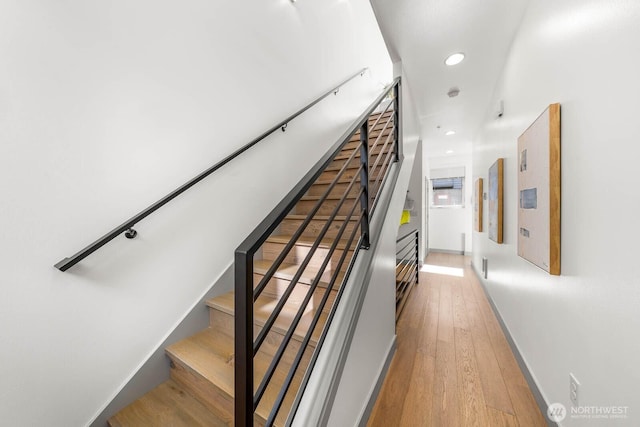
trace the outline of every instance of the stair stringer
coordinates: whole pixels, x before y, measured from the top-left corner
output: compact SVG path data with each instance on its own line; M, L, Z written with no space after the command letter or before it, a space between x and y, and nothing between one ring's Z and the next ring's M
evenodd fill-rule
M292 426L359 425L366 422L381 382L386 371L385 367L395 349L395 244L398 228L417 148L417 140L404 142L404 158L393 165L370 223L371 237L371 249L360 251L329 329L306 388L300 399L300 404L292 420ZM371 340L367 340L368 331L375 331L375 350L371 345Z

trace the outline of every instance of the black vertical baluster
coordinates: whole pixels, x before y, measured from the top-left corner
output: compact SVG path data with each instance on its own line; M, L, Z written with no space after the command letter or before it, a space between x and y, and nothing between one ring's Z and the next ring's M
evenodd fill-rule
M369 118L367 118L360 129L360 159L362 167L360 174L360 178L363 191L360 198L363 220L361 223L361 231L362 235L361 246L364 249L370 249L369 220L369 154L369 141L368 134Z
M419 282L419 232L420 231L416 230L416 277L416 284L420 283Z
M254 399L253 392L254 375L253 362L253 254L236 251L235 256L235 427L242 427L253 426Z
M402 117L401 110L402 106L401 99L401 80L399 80L394 88L394 108L395 142L395 157L394 161L398 161L403 158L402 147L402 132L401 121Z

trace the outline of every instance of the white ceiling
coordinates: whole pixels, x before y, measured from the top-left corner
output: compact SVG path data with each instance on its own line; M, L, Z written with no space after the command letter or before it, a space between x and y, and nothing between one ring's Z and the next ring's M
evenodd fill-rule
M421 133L426 156L433 157L462 155L470 153L472 140L480 126L489 106L491 95L502 68L510 46L529 0L371 0L393 61L401 61L415 100L422 128ZM449 67L444 64L445 57L456 52L465 52L466 58L462 63ZM446 93L454 86L460 88L460 95L450 99ZM444 136L447 130L454 130L456 135Z

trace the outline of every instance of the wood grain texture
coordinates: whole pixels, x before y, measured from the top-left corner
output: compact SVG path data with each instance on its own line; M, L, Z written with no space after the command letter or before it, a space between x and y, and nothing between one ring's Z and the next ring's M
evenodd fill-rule
M497 243L503 243L503 227L504 197L504 159L499 157L489 169L489 189L488 193L489 205L489 238Z
M461 425L468 426L484 426L488 424L483 391L481 384L471 332L465 329L455 328L455 341L456 363L460 393L460 413Z
M486 407L489 425L493 427L520 427L517 419L514 415L508 414L490 407Z
M503 233L504 225L503 227L504 204L504 159L500 157L497 161L498 175L498 180L497 184L498 188L497 209L497 243L503 243Z
M560 275L560 244L561 232L560 228L561 224L561 159L560 134L561 130L560 111L560 104L556 103L549 106L549 155L550 191L549 195L550 199L550 230L550 258L549 273L553 275Z
M432 414L434 397L433 390L429 385L430 378L434 378L436 359L432 357L418 357L415 361L411 375L412 380L409 385L403 407L399 425L408 427L424 425L425 421L433 418Z
M432 419L434 425L451 426L462 425L460 413L461 405L460 399L461 395L461 391L458 387L457 376L457 370L454 343L445 341L438 339L437 346L435 372L435 376L433 380L433 388Z
M479 232L483 232L483 178L478 178L475 183L474 188L474 227L475 231Z
M406 397L407 385L410 381L418 345L418 341L413 338L419 333L425 313L426 299L414 297L408 301L405 313L397 322L398 337L396 342L397 350L390 366L396 373L396 375L387 375L382 386L388 391L387 398L377 403L372 412L381 425L393 425L398 423L398 411L394 408L402 408ZM414 294L421 292L420 286Z
M197 426L208 427L219 427L231 425L230 421L222 419L212 413L203 405L195 399L178 384L170 380L165 382L128 406L110 419L107 423L112 427L138 426L163 427L167 426L178 427L193 427Z
M420 285L415 288L397 325L397 350L367 425L371 427L404 426L477 426L481 427L546 426L546 423L520 370L482 288L469 264L469 258L458 255L433 253L426 259L427 264L463 268L464 278L420 272Z

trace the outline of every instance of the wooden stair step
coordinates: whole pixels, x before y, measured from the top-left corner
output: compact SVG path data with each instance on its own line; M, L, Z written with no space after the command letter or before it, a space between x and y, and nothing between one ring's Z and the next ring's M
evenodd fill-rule
M375 120L370 120L369 125L369 130L371 131L373 124L377 122L375 129L384 127L384 126L387 122L389 119L389 125L388 123L387 128L391 127L394 125L394 121L395 117L390 116L389 114L385 114L380 120L378 120L377 116Z
M290 214L284 219L298 220L302 220L306 219L306 215ZM314 215L314 220L319 220L326 221L330 218L329 217L328 215L316 215L315 217ZM334 219L338 221L343 221L347 219L346 216L337 215ZM356 221L356 217L352 217L349 221Z
M317 179L313 184L313 186L323 186L330 185L333 181L333 179ZM348 178L344 177L346 176L341 176L338 181L337 184L349 184L351 181L352 177ZM359 182L359 176L354 183L354 186L357 186Z
M218 417L210 411L181 386L172 380L168 380L152 390L123 409L109 419L108 424L112 427L137 427L141 426L158 427L172 426L177 427L192 427L196 426L209 427L219 427L228 426L233 424Z
M351 188L349 191L350 194L357 194L360 190L360 181L359 177L351 184L351 178L347 179L340 179L331 189L329 195L338 195L340 196L346 192L350 184ZM331 184L331 180L327 183L320 183L316 182L310 187L306 194L307 195L321 196L325 194Z
M325 171L337 171L341 170L344 165L344 162L340 161L336 161L338 162L334 162L325 169ZM357 169L360 167L360 163L359 159L354 159L347 165L346 169Z
M335 157L334 156L334 161L339 160L345 160L349 158L353 152L353 148L348 150L344 150ZM383 137L378 143L374 150L370 150L370 154L378 154L382 149L387 138ZM385 151L391 148L392 139L391 138L387 144L387 147ZM360 150L354 155L355 160L360 158Z
M345 144L341 151L353 151L355 148L360 146L360 134L356 134ZM373 147L374 142L375 144L375 139L377 136L377 134L374 134L374 138L371 138L371 135L369 135L369 147ZM373 132L377 132L379 131L375 131Z
M344 161L335 161L325 169L325 172L331 172L335 171L336 172L341 170L345 163ZM356 169L360 168L360 159L356 158L349 162L345 169L350 170ZM377 157L373 157L373 162L370 158L370 167L374 167L373 166ZM376 169L378 169L382 163L384 158L377 165ZM388 150L384 152L384 156L388 155ZM327 177L323 179L328 179Z
M357 168L347 168L347 170L342 173L339 179L342 181L345 180L349 180L356 175L359 180L359 172ZM338 173L340 169L336 169L328 170L323 171L318 180L326 181L327 180L332 180Z
M371 119L372 118L376 118L382 114L381 112L375 112L370 115L370 121ZM387 116L391 114L393 114L393 110L386 111L384 115Z
M297 240L292 248L286 255L283 261L292 264L301 264L306 258L311 251L317 236L308 236L302 235ZM271 235L262 246L262 258L268 261L272 261L278 258L293 236L287 234ZM320 240L318 245L311 256L307 266L308 271L318 272L313 268L320 268L329 254L335 237L328 236ZM346 247L347 239L340 239L337 244L331 255L331 260L327 262L329 268L336 264ZM321 212L323 214L322 209L328 207L323 205ZM350 209L349 205L344 210Z
M317 214L324 215L332 215L334 212L338 215L349 215L353 210L353 215L358 216L361 210L359 198L355 198L355 193L346 198L346 200L340 204L340 197L330 198L320 203L316 212ZM314 210L319 201L319 196L313 196L309 195L304 197L296 203L295 209L290 213L299 214L308 214ZM372 195L375 193L369 193ZM354 204L356 205L354 209ZM338 207L336 211L336 206Z
M280 226L280 232L284 234L292 235L296 233L305 220L306 215L297 215L293 214L285 217ZM310 237L317 236L327 224L328 220L328 216L324 215L317 215L312 218L302 232L303 235ZM325 236L331 238L336 238L345 221L345 216L337 216L328 226ZM352 215L343 232L342 237L348 237L356 225L356 217Z
M261 295L254 304L254 323L260 327L264 325L278 301L278 299L267 295ZM298 307L294 304L288 302L284 307L274 324L271 330L282 335L286 334L288 328L298 311ZM209 308L234 316L234 292L229 292L206 301ZM303 315L293 335L294 339L300 342L303 340L315 313L315 309L312 308ZM311 337L309 344L315 348L321 332L321 327L316 327ZM318 323L323 326L326 321L327 314L323 311L320 315Z
M234 376L233 372L234 358L234 342L231 336L217 332L212 328L207 328L166 348L166 352L174 364L178 363L190 373L195 373L213 386L224 395L232 397L234 388ZM176 376L180 382L190 383L173 370L177 368L172 365L172 376ZM224 408L218 408L222 413L223 417L225 413ZM226 412L227 417L231 416L232 412Z
M301 201L316 201L321 199L323 195L310 195L308 194L300 198ZM330 194L324 199L327 200L340 200L342 197L342 195L336 195ZM348 199L356 199L355 195L349 195L345 198Z
M280 235L272 235L267 238L267 242L270 242L284 244L288 243L292 239L293 235L278 234ZM307 236L300 236L295 245L306 246L311 247L315 242L316 238ZM323 238L320 242L318 247L327 249L331 247L335 239L331 238ZM344 250L347 247L348 239L340 239L337 244L336 249Z
M298 264L287 263L283 262L276 271L273 276L275 278L291 281L299 268ZM318 273L319 268L309 265L304 271L298 281L298 283L306 285L311 285ZM254 263L254 273L264 276L272 264L272 260L256 260ZM323 288L327 288L333 274L335 271L328 266L318 282L318 287ZM334 290L339 284L344 276L344 272L349 262L348 255L344 262L341 271L337 274L334 286Z
M193 336L174 344L167 348L167 353L175 366L171 373L189 382L192 387L191 391L197 393L198 397L208 406L217 406L218 401L212 394L220 393L226 402L224 410L228 413L232 413L233 409L234 389L234 360L233 355L226 363L212 348L226 346L229 352L233 352L233 338L208 328ZM257 424L263 425L269 414L267 408L271 408L279 390L284 381L284 377L290 366L283 362L272 378L271 382L255 414ZM272 360L272 356L259 351L254 357L254 392ZM282 425L293 400L291 397L283 406L284 410L279 416L280 420L276 425ZM185 377L183 371L188 371L190 377Z

